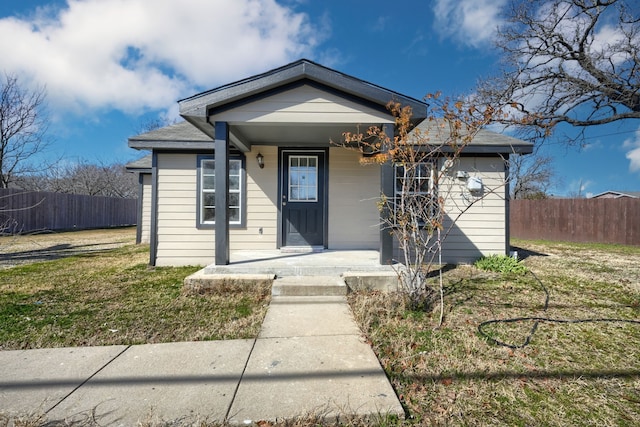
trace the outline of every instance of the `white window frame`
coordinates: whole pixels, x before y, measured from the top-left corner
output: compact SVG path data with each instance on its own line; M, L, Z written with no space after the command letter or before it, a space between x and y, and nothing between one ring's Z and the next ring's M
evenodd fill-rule
M403 189L404 186L401 181L406 175L403 173L401 177L398 172L405 169L402 164L394 164L394 203L397 207L404 191L405 194L410 194L425 195L431 198L433 210L437 208L437 189L435 185L435 175L437 168L437 163L436 159L432 159L419 164L426 166L423 168L418 168L418 175L413 179L418 182L413 184L413 189ZM423 190L422 181L426 181L426 190Z
M206 220L206 209L215 209L215 201L213 205L205 205L205 199L215 200L215 159L211 156L198 156L198 226L208 227L215 226L215 219L211 220ZM234 157L229 159L229 177L230 181L229 190L229 209L235 209L238 213L237 219L228 222L230 226L242 226L245 224L246 208L246 193L244 159L239 157ZM233 204L231 200L233 195L237 195L237 203ZM237 178L237 186L231 185L232 178ZM211 187L207 187L207 183L211 183ZM237 171L233 175L231 171ZM213 172L207 173L210 169Z

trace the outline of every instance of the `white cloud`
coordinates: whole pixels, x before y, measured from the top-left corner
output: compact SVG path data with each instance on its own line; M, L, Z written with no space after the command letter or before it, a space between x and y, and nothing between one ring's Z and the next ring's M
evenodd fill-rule
M578 179L575 179L571 181L567 189L568 190L567 195L571 197L576 197L578 196L583 197L587 197L587 194L591 194L593 192L587 192L588 188L593 186L594 182L589 180L585 180L582 178Z
M433 4L435 18L434 27L443 37L451 37L463 44L477 48L489 44L495 35L497 27L501 24L500 15L502 9L507 4L507 0L436 0Z
M630 161L629 168L630 172L640 172L640 128L635 132L634 137L628 139L623 142L623 149L628 150L625 156Z
M15 73L32 82L46 85L50 102L56 109L79 110L107 107L129 112L170 107L180 97L257 73L310 54L317 42L316 33L305 14L296 13L272 0L180 0L67 0L66 8L58 10L42 10L28 18L0 18L0 54L3 72Z

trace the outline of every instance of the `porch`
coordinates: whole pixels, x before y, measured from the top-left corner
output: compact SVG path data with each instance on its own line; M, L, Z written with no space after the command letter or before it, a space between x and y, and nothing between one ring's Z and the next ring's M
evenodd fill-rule
M374 250L325 250L317 252L285 252L278 250L240 250L230 252L230 263L226 265L210 265L185 279L184 286L187 291L202 292L220 285L244 285L261 281L271 281L273 295L314 295L341 294L360 289L391 291L396 290L398 285L398 274L401 264L381 265L379 252ZM340 289L336 289L336 283L340 285Z

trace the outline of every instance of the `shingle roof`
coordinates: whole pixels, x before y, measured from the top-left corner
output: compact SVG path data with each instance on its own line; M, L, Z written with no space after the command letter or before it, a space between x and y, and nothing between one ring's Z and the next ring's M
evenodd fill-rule
M150 171L152 167L152 155L150 154L137 160L127 163L126 169L132 172L141 172Z
M532 153L534 144L503 134L486 129L480 129L476 134L472 141L464 148L463 152L469 154L491 153L512 154L528 154ZM433 138L435 144L442 140L441 138L446 137L447 126L443 120L431 120L427 119L420 123L416 128L426 137Z
M185 121L183 121L178 123L154 130L129 138L130 141L173 141L177 140L181 141L204 142L209 142L213 140L210 137L191 124Z
M160 148L174 149L178 148L195 149L203 148L204 149L213 149L214 143L212 139L190 123L184 121L176 124L157 129L135 136L129 138L128 143L131 148L141 149Z

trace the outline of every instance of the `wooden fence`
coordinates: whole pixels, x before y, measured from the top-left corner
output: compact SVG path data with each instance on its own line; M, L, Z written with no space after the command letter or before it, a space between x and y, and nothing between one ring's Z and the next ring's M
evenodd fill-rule
M104 228L135 225L137 220L137 199L127 199L46 192L26 192L22 190L6 189L0 189L0 233L7 234L27 233L36 231L51 230L63 230Z
M630 245L640 245L640 199L623 198L621 199L557 199L535 200L511 200L510 205L510 229L511 237L526 239L539 239L561 241L579 242L612 243Z

